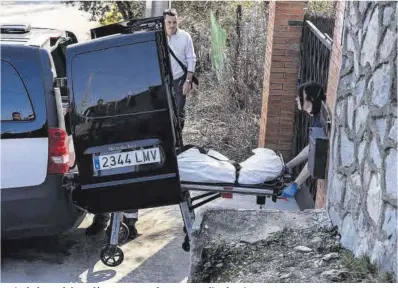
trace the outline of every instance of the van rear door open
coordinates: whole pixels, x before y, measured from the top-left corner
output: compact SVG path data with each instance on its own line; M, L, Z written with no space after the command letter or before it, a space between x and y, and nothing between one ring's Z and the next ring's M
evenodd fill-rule
M164 30L114 35L67 47L67 73L70 107L71 126L79 175L80 186L73 194L75 203L93 213L102 212L112 212L178 204L182 201L181 195L176 153L177 142L176 131L179 127L174 109L169 64L162 61L167 52Z

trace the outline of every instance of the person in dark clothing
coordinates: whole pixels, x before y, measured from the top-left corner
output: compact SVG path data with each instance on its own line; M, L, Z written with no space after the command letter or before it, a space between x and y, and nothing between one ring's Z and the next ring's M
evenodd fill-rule
M315 82L307 82L300 86L298 91L297 102L298 108L312 116L312 120L311 127L322 127L322 124L320 120L320 112L322 103L326 98L323 86L319 83ZM294 197L299 190L301 185L307 180L310 175L308 168L308 162L293 183L284 189L281 197ZM286 164L285 169L290 170L308 159L309 146L307 145L296 157Z

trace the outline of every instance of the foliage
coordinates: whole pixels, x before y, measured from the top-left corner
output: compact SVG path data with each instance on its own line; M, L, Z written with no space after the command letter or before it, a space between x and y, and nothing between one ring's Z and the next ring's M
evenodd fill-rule
M110 11L105 13L100 19L99 21L101 25L107 25L119 22L120 21L123 19L122 15L119 11L116 4L112 4Z
M317 0L319 1L308 1L307 10L307 14L314 16L321 16L330 18L334 18L334 14L336 5L336 1L321 1Z
M81 10L91 13L91 21L106 21L103 19L110 16L105 16L113 9L119 13L113 12L113 13L117 20L119 15L121 16L120 20L124 20L134 18L142 18L145 14L145 1L64 1L64 3L74 6L76 6ZM113 21L113 17L109 20Z

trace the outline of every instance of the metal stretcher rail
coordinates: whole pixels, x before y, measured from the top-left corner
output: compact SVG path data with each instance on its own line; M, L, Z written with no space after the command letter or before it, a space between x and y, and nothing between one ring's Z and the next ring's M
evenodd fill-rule
M217 192L232 193L250 195L275 196L273 190L281 188L281 184L273 187L269 186L265 186L264 188L259 185L258 188L251 186L236 186L229 184L222 185L220 184L216 185L207 183L186 183L182 182L180 187L184 190Z

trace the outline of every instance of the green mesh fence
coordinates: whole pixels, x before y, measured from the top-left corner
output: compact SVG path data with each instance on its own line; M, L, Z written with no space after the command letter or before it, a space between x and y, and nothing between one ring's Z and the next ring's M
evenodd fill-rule
M220 80L224 71L226 62L227 61L226 46L227 34L225 30L218 24L216 19L213 13L211 13L211 44L212 52L211 50L212 69L216 72L218 80Z

